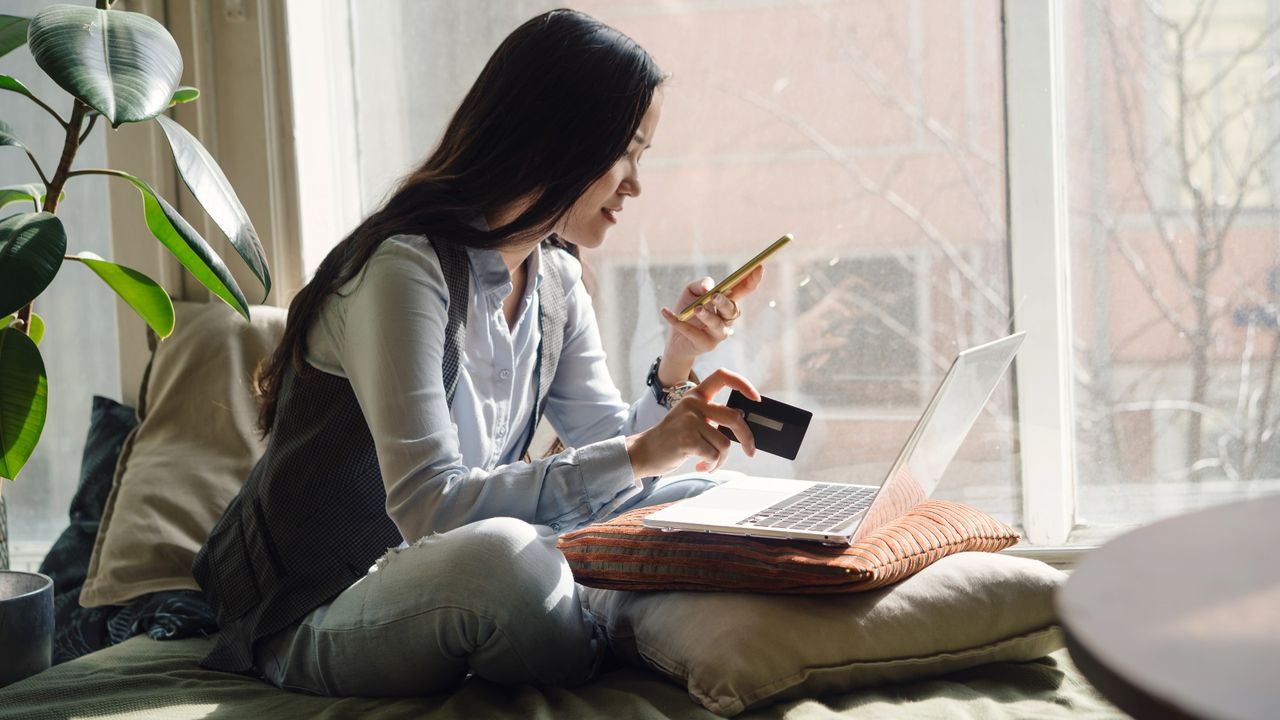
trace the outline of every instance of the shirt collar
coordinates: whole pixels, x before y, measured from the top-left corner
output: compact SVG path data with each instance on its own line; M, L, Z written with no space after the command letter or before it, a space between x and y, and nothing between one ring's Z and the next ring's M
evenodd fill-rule
M513 286L512 279L499 250L466 247L477 289L485 293L499 294L501 298L509 295ZM530 296L539 288L543 280L541 256L542 249L540 245L530 254L525 264L527 276L534 278L534 283L526 283L525 296ZM469 223L481 231L489 229L483 216L478 216Z

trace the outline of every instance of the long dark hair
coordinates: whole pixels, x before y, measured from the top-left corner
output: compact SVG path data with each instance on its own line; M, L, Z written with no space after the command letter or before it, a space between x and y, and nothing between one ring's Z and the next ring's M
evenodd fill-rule
M355 277L384 239L399 234L420 234L436 242L450 242L475 248L500 248L547 236L594 181L606 173L625 152L664 76L648 53L626 35L581 12L557 8L525 22L500 44L453 116L438 145L421 166L405 178L388 200L328 253L314 275L290 303L286 329L279 345L259 369L254 384L260 400L258 426L265 436L274 422L280 390L287 370L304 371L307 333L327 297ZM508 225L484 230L472 226L472 220L528 199L533 202Z

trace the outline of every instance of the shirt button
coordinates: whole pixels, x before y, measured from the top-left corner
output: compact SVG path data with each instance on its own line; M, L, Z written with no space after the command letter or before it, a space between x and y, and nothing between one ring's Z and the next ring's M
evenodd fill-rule
M499 372L499 377L504 380L509 379L511 375L511 371L507 369L504 369Z
M559 532L561 526L557 523L552 523L550 526L553 531Z

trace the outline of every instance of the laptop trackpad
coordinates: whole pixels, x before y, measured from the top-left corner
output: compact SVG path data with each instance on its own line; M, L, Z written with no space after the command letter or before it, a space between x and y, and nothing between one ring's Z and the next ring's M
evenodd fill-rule
M721 486L694 497L688 498L649 516L651 520L669 522L732 525L776 503L793 493L788 490L770 490Z

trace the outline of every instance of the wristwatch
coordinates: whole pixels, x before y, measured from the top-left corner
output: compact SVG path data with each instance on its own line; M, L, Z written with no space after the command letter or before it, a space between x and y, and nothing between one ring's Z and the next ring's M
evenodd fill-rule
M695 383L687 380L670 387L664 387L657 376L662 356L658 356L652 364L645 381L652 391L657 402L669 410L685 395L695 387Z

